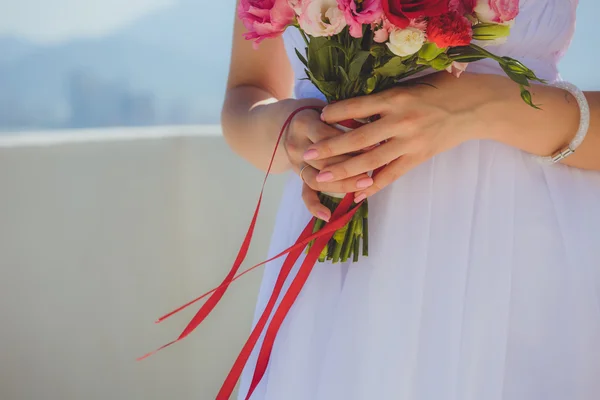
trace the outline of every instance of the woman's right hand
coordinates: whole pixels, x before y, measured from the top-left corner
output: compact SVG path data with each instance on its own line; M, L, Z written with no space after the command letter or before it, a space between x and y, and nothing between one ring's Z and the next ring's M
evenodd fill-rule
M320 219L327 221L331 218L331 211L319 201L318 192L339 193L352 193L370 187L374 181L366 174L350 177L346 179L334 182L317 182L317 176L322 169L331 164L335 164L350 159L350 155L342 155L322 161L304 161L304 155L310 145L329 138L343 134L343 132L321 121L319 109L314 110L303 110L295 115L282 139L284 148L292 168L299 176L302 170L301 177L303 181L302 197L305 204L311 214ZM306 104L306 100L293 100L299 104L296 104L294 110ZM318 99L311 104L319 104Z

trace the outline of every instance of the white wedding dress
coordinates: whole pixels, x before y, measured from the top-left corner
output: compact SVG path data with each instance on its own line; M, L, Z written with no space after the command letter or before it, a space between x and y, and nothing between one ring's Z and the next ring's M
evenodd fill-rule
M370 199L370 256L355 264L317 264L278 334L268 370L251 400L600 400L600 172L579 170L562 165L543 166L522 151L492 141L471 141L425 162ZM521 0L521 11L508 43L492 49L497 53L517 58L548 80L558 79L557 62L572 38L577 0ZM310 217L301 199L301 180L294 174L286 185L273 236L271 256L293 244ZM292 48L304 46L296 30L288 30L284 37L296 75L296 97L320 97L319 93L307 80ZM267 264L257 306L257 317L265 306L281 265L281 260ZM256 360L256 350L242 378L239 398L244 399ZM502 73L492 61L470 65L470 73Z

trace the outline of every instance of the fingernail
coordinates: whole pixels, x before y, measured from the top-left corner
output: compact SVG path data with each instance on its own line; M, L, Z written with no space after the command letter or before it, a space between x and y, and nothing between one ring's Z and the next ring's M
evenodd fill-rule
M367 195L363 193L354 198L356 199L354 199L355 203L359 203L367 198Z
M316 181L319 182L328 182L332 180L333 180L334 177L332 173L330 172L320 172L316 177Z
M372 178L363 178L359 180L358 180L356 184L356 187L359 189L364 189L370 187L373 183L373 182Z
M325 119L323 111L320 115L320 117L321 121L325 122Z
M306 151L303 156L304 160L313 160L317 158L318 157L318 153L316 150L312 149Z
M321 211L317 212L317 214L318 218L327 222L329 222L329 217L325 212Z

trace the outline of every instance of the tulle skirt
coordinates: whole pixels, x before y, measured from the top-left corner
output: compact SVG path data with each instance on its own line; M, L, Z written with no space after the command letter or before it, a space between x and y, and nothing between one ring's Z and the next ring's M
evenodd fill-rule
M414 169L370 200L370 255L357 263L317 265L283 325L275 343L269 368L251 400L501 400L600 400L600 173L558 165L542 166L528 154L492 141L471 141L438 156ZM310 218L301 200L301 181L292 175L285 189L269 252L273 255L292 244ZM257 317L266 305L282 261L267 264L257 306ZM240 393L242 400L251 379L256 356L255 352L242 378Z

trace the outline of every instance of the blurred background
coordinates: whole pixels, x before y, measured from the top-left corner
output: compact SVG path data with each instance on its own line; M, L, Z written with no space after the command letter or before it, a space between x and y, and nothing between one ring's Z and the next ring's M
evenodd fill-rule
M235 2L196 0L0 0L0 400L212 399L247 336L261 273L255 272L234 285L214 315L188 339L138 364L135 358L177 337L197 308L193 308L156 327L152 322L159 316L219 284L234 258L252 212L262 176L232 154L220 136L219 115L227 75ZM570 51L560 65L563 77L588 90L600 90L596 19L600 8L595 0L580 0L578 29ZM284 178L276 175L270 182L247 266L264 259Z

